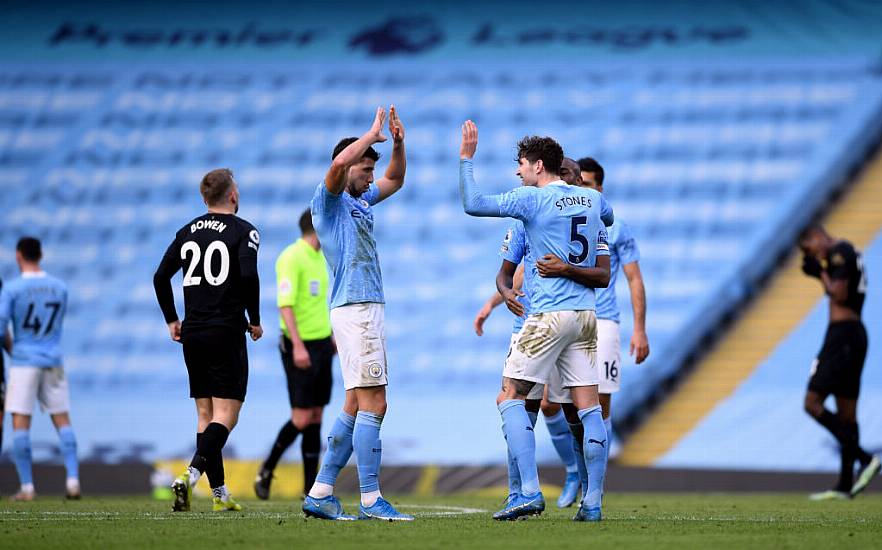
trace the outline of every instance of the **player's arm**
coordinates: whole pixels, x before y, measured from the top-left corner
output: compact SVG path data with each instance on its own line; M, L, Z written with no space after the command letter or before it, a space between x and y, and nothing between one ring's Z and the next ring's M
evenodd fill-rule
M514 287L514 276L519 266L507 260L503 260L502 264L497 274L496 281L497 289L509 310L515 315L520 317L524 315L524 307L517 298L525 295L521 290Z
M6 327L4 337L3 347L8 354L12 355L13 344L13 340L11 331Z
M291 260L289 256L283 254L276 262L277 286L277 305L280 315L292 342L292 356L295 366L299 368L309 368L311 364L308 352L299 334L294 308L297 303L298 294L296 290L300 283L300 272L295 262Z
M257 264L257 256L259 245L259 235L256 229L252 228L247 234L243 234L240 240L238 254L240 269L240 277L244 294L244 302L248 318L248 331L255 342L264 334L261 325L259 308L260 298L260 285Z
M637 364L641 363L648 357L650 350L645 328L646 310L646 301L645 288L639 263L635 261L623 265L623 270L628 282L633 313L633 329L630 344L630 355L634 356Z
M846 304L848 297L848 284L850 273L850 266L856 264L856 254L853 248L845 246L837 246L831 255L831 259L830 264L826 270L821 270L820 277L826 294L835 302L842 305Z
M601 210L600 214L601 220L607 228L614 224L614 213L612 207L606 199L604 195L601 195Z
M333 160L325 178L325 185L330 194L339 195L344 191L348 169L363 158L366 151L375 143L382 142L387 139L382 133L383 124L385 119L385 111L383 107L378 107L373 124L367 132L340 152Z
M405 130L399 118L397 111L392 104L389 113L389 130L393 140L393 145L392 156L389 164L383 177L376 182L379 192L377 202L383 201L401 189L404 184L406 169L406 157L404 140Z
M474 321L475 332L479 336L483 336L483 326L485 321L496 307L504 302L503 296L497 291L488 299L479 311ZM513 282L513 289L518 290L522 289L524 270L524 265L520 264L514 273Z
M523 220L529 218L536 205L535 198L532 192L536 189L522 187L504 194L486 195L481 193L474 178L473 159L477 145L477 128L473 121L467 120L462 127L462 137L460 153L460 174L459 181L460 193L464 210L469 215L480 217L511 217Z
M549 278L562 277L570 279L588 288L607 288L610 278L610 263L608 255L597 255L594 267L581 267L565 262L553 254L547 254L541 260L537 261L537 269L540 276Z
M181 325L176 311L171 279L180 268L179 256L180 252L180 245L176 237L166 251L153 277L154 288L159 305L168 326L170 336L173 341L180 341Z

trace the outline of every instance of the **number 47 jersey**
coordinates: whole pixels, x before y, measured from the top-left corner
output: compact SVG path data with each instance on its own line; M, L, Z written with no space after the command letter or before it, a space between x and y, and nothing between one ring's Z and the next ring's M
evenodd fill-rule
M68 292L65 283L59 279L41 271L23 273L21 277L9 282L0 293L0 338L4 335L9 321L13 323L13 351L11 359L11 366L21 366L49 368L62 366L61 342L63 318L66 312Z
M170 279L182 269L185 313L183 323L184 330L208 328L226 328L243 332L248 324L259 325L259 281L257 267L257 259L260 237L254 226L233 214L207 213L191 221L177 232L175 239L168 248L154 276L154 285L159 303L167 324L178 320ZM248 321L244 318L247 309Z

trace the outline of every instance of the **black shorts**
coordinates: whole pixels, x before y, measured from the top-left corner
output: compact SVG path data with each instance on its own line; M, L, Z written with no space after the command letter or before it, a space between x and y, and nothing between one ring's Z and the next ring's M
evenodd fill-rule
M322 407L328 404L330 400L332 383L332 363L335 351L332 341L330 337L320 340L304 341L312 365L306 369L295 367L293 359L293 345L290 339L282 335L280 341L280 353L288 384L289 401L291 408L303 408Z
M832 323L828 327L822 348L812 366L808 389L825 397L829 395L856 400L859 396L861 376L866 355L868 342L865 328L861 321L841 321Z
M237 330L212 328L202 328L195 330L183 330L182 335L183 353L189 376L190 394L192 398L214 397L244 401L246 393L248 374L248 361L245 334Z

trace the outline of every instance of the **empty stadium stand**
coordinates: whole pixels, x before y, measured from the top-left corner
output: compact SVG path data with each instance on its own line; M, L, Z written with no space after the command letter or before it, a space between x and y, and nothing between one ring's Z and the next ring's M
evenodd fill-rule
M274 332L273 258L297 235L296 221L322 177L336 140L363 132L376 105L395 102L407 127L408 181L402 193L377 208L377 234L386 287L391 380L402 396L494 390L507 343L511 319L503 309L492 316L483 339L472 334L472 316L492 289L505 221L470 218L462 213L456 188L459 124L470 116L482 130L475 171L482 186L499 192L518 185L513 161L515 140L527 133L548 133L560 140L569 156L593 155L607 167L607 193L619 216L632 226L640 246L649 302L649 331L654 353L646 366L624 365L624 388L617 400L619 419L638 409L678 369L719 321L740 305L789 248L793 236L863 158L882 126L882 79L869 61L777 61L580 65L563 80L559 66L546 66L541 89L504 63L481 68L436 64L429 70L404 62L332 70L319 64L151 66L5 66L0 73L0 183L5 211L0 221L0 277L14 276L13 247L18 236L31 233L45 240L46 268L69 281L73 293L65 343L76 406L85 409L100 392L136 398L165 395L186 382L178 346L169 342L152 291L151 274L175 230L202 209L197 190L201 174L219 165L233 168L242 187L242 215L261 229L262 308L269 337L250 348L254 400L280 379ZM627 287L620 279L619 296L627 313ZM243 453L254 456L262 447L247 442ZM478 458L493 459L495 447Z

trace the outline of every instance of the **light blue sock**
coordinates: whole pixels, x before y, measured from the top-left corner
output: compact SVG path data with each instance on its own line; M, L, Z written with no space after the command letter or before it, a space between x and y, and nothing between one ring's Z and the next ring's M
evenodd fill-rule
M340 471L347 463L353 451L353 432L356 418L344 412L341 412L331 429L328 438L328 445L316 481L332 486L336 484L336 480Z
M613 430L611 421L611 417L607 417L609 418L604 419L604 425L606 430L608 443L606 446L607 463L608 462L610 449L613 439L613 434L612 430Z
M72 426L68 425L63 427L58 430L58 434L60 442L60 447L67 474L67 479L79 479L78 470L77 447L76 438Z
M584 426L579 422L578 424L570 424L569 426L573 435L571 441L576 458L578 475L580 479L581 491L583 499L588 487L588 472L584 455Z
M509 494L521 494L521 484L520 475L517 464L510 450L507 450L507 464L508 478ZM531 411L526 411L534 428L538 418L538 413Z
M591 408L579 410L578 414L584 428L584 450L585 460L588 472L588 487L585 493L584 506L590 509L600 508L605 474L608 442L606 429L603 423L601 408L599 405Z
M535 456L535 439L529 416L525 409L525 404L523 400L504 400L498 407L503 420L503 429L509 449L516 462L520 476L522 494L530 496L539 492L538 473Z
M576 456L573 449L573 437L567 421L562 409L556 414L550 417L545 417L546 426L551 436L552 442L561 460L565 466L568 474L575 474L578 470Z
M356 416L354 432L352 437L354 450L356 454L357 466L361 493L367 493L379 491L379 474L381 459L381 443L379 437L383 416L364 411L359 411Z
M32 469L32 456L30 436L28 430L13 430L13 459L19 478L21 484L33 484Z

